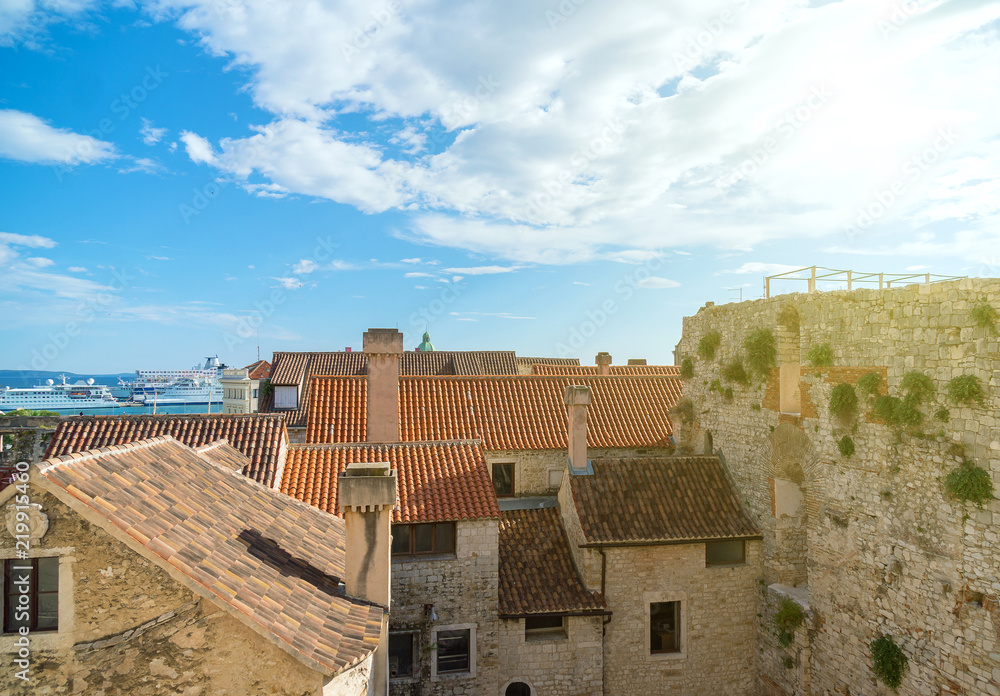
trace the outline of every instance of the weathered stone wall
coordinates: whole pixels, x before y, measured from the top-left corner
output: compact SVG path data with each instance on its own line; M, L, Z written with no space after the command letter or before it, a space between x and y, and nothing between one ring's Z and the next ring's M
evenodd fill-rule
M893 289L784 295L766 300L707 307L685 320L678 355L695 359L695 377L686 381L685 394L693 401L695 421L682 436L695 440L708 431L764 533L764 574L768 583L798 584L806 591L815 622L795 640L804 642L786 669L788 653L771 642L762 623L758 669L760 694L876 694L888 691L871 676L869 642L889 633L910 658L900 694L1000 694L1000 555L1000 503L994 500L982 508L948 499L941 481L965 457L991 473L995 491L1000 489L1000 349L997 333L976 326L969 311L983 300L1000 309L1000 280L968 279L946 283ZM881 373L891 395L902 396L900 382L912 370L931 378L937 394L919 409L924 415L921 427L908 429L875 423L868 415L872 403L862 403L857 419L841 424L830 417L828 403L836 383L854 384L864 372ZM778 338L784 366L795 363L794 336L798 337L800 359L797 409L781 403L780 366L772 371L766 383L745 388L734 384L732 400L709 388L723 366L743 351L743 339L757 328L771 329ZM944 396L950 378L975 374L987 391L985 405L955 405ZM699 340L709 330L720 331L723 343L715 360L700 360L695 352ZM832 346L834 367L818 369L806 365L807 350L822 343ZM836 442L846 435L853 439L855 454L842 457ZM941 407L950 411L947 421L934 417ZM802 504L792 510L797 489Z
M411 679L399 679L390 681L390 695L395 696L432 696L458 694L478 694L489 696L498 693L498 651L499 630L498 621L498 520L457 521L456 536L456 552L454 557L437 557L429 559L393 559L391 571L392 601L389 630L419 630L419 675ZM432 645L432 629L458 624L476 624L476 675L443 675L436 681L431 679L431 662L435 656ZM432 604L439 620L432 623L424 611L425 604Z
M59 633L33 633L30 682L18 680L10 662L14 637L0 637L0 651L6 653L0 677L0 694L102 694L106 696L242 694L310 696L321 692L322 676L312 671L207 600L203 600L168 576L166 572L85 520L49 494L32 495L49 519L48 533L33 545L33 556L60 556L60 594ZM13 540L4 527L0 532L0 556L14 557Z
M613 615L605 633L605 693L638 696L646 694L672 694L678 696L747 696L753 692L754 639L760 566L760 542L752 541L746 545L746 564L733 566L705 567L705 544L607 548L606 598ZM681 652L674 654L650 654L650 603L681 601Z
M503 693L504 687L512 682L522 682L531 686L537 695L566 696L601 696L603 673L602 626L604 616L591 617L565 617L566 633L562 635L525 636L524 619L504 619L500 620L499 645L500 649L499 694Z
M22 417L0 417L0 432L4 446L0 448L0 467L10 467L21 461L34 462L41 461L59 421L59 417ZM5 445L11 445L8 450Z

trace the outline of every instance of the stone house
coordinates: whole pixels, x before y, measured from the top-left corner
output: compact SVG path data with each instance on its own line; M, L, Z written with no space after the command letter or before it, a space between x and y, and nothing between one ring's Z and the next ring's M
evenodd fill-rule
M261 395L262 383L270 378L271 366L266 360L259 360L244 368L240 369L224 369L219 381L223 389L223 414L250 414L258 412Z
M987 309L1000 307L1000 279L970 279L895 288L785 294L763 300L704 307L685 321L675 356L693 361L694 377L684 385L690 414L679 424L678 441L692 449L713 448L723 454L732 477L764 534L761 552L765 587L759 605L757 690L767 696L892 693L873 670L871 643L888 635L908 659L897 693L909 695L1000 695L1000 561L1000 503L993 497L974 502L954 497L946 482L957 473L976 472L1000 491L1000 330ZM744 350L748 338L763 329L775 339L776 363L762 382L733 386L731 400L710 386ZM806 623L784 648L774 639L772 617L783 599L794 599L806 612ZM697 344L710 331L718 332L722 343L713 359L698 357ZM833 390L856 396L856 408L842 416L832 413ZM979 398L962 399L955 381L979 387ZM895 403L904 407L905 421L895 416ZM878 384L874 394L863 391L865 382Z
M377 477L382 497L368 495L367 472L349 471L354 478L341 486L346 522L247 479L238 471L249 464L243 454L221 441L191 450L168 435L50 459L33 466L0 495L8 523L0 536L0 553L5 567L4 618L0 651L8 655L9 668L0 675L0 691L6 694L211 694L353 696L384 691L388 590L386 569L358 568L357 559L379 558L378 549L349 533L371 515L384 514L384 549L388 557L388 511L395 496L394 479L383 472ZM385 587L362 580L383 576Z

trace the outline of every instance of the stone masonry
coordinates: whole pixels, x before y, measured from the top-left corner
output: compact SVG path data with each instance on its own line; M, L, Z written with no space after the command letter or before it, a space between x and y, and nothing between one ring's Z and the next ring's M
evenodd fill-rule
M872 674L869 643L889 634L909 658L899 694L1000 696L1000 503L995 499L980 507L948 498L942 482L946 475L966 459L986 470L1000 491L1000 344L996 330L977 326L969 312L981 302L1000 309L1000 279L968 279L900 288L783 295L764 300L705 307L686 319L676 356L694 360L694 377L684 384L692 408L678 438L696 451L709 443L724 456L732 477L765 535L762 546L764 583L757 595L757 693L768 696L891 694ZM900 384L906 373L917 372L931 379L936 393L918 408L924 418L919 427L888 426L869 416L873 402L861 399L857 417L846 423L831 417L828 404L837 383L856 384L859 377L871 371L883 377L882 393L903 397ZM745 352L744 338L763 327L778 338L779 363L763 382L744 387L721 380L721 368ZM792 596L807 609L805 622L788 648L778 646L771 617L783 596ZM945 397L949 380L962 375L976 376L986 391L985 404L956 404ZM697 357L698 340L711 330L720 332L722 343L714 361ZM824 343L832 347L833 367L815 368L806 363L807 351ZM843 457L836 442L849 435L856 452Z

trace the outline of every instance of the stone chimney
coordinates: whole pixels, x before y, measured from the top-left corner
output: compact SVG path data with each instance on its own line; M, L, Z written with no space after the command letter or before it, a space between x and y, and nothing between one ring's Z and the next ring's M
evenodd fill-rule
M568 450L571 473L585 473L589 470L588 465L587 438L587 414L591 399L590 387L585 386L572 385L567 387L564 396L564 401L568 408Z
M339 478L337 491L339 510L344 515L346 531L345 550L345 589L348 596L369 601L387 607L383 619L379 644L374 655L370 693L384 695L388 692L388 609L390 604L391 532L391 518L397 495L397 476L388 463L350 463Z
M393 443L399 441L399 407L398 386L400 357L403 351L403 334L396 329L380 329L372 328L363 334L363 350L367 358L367 441L377 443Z
M610 375L610 369L612 362L612 356L607 352L599 352L595 358L597 369L597 374L600 376L606 376Z

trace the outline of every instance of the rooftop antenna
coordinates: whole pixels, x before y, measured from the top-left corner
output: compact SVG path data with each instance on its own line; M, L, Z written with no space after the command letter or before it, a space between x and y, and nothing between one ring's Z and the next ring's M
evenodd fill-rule
M259 363L260 359L260 355L259 334L259 325L257 328L257 360Z

